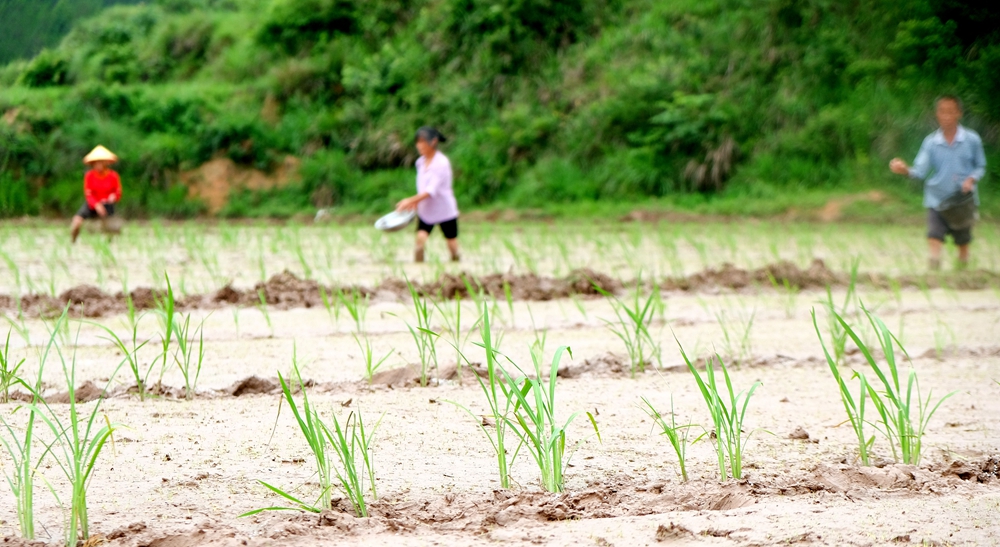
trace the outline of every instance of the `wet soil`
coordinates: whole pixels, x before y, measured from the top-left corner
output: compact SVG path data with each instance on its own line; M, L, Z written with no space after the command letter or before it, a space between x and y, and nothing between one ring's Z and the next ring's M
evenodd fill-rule
M444 299L465 298L483 293L500 300L508 298L520 301L548 301L574 296L599 296L604 292L613 294L637 285L637 281L624 282L602 273L580 268L561 278L513 273L478 276L470 274L445 274L433 282L415 284L414 289L420 295ZM326 287L312 280L299 278L286 270L249 289L240 289L228 284L212 293L189 295L177 299L175 305L177 310L214 309L227 306L258 307L263 301L270 308L282 310L324 306L324 291L329 301L341 292L401 299L409 296L410 291L406 281L398 278L387 278L375 287L352 286ZM661 290L694 292L727 289L736 290L758 288L814 289L848 285L851 277L848 273L831 271L821 259L816 259L805 269L785 260L752 271L725 264L718 269L710 268L686 277L664 279L657 284ZM153 309L166 298L166 293L149 288L137 288L126 295L120 292L111 294L89 285L78 285L56 296L33 293L17 298L11 295L0 295L0 310L19 310L29 317L54 317L66 309L71 317L96 318L126 313L130 305L137 310ZM942 287L957 290L979 290L1000 285L1000 273L983 270L968 271L893 278L877 274L859 274L856 282L881 288L917 287L926 289Z

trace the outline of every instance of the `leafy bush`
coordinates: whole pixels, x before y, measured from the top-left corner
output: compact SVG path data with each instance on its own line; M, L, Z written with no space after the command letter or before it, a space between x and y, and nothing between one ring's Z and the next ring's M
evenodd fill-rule
M288 53L294 53L314 44L328 40L338 34L353 34L357 29L357 12L358 8L353 0L274 0L259 34L259 39L262 44L281 48Z
M20 76L19 83L29 87L40 87L66 85L70 84L69 62L58 52L45 49L29 63Z

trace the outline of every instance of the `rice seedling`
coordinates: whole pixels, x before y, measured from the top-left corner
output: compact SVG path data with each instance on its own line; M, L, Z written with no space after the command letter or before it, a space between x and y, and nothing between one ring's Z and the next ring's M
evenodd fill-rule
M350 414L343 424L333 415L334 429L330 429L310 402L298 365L296 356L293 349L292 379L297 383L295 387L302 397L301 407L293 398L293 386L278 372L284 398L291 409L301 432L305 438L316 463L320 492L317 501L311 505L287 492L262 480L257 481L273 492L293 503L294 507L274 506L252 510L239 516L248 516L271 510L299 510L316 513L330 508L334 476L340 484L359 517L368 517L367 506L364 494L366 477L374 499L376 499L374 461L371 455L371 446L374 434L381 422L381 417L370 432L366 429L360 412ZM331 447L340 464L339 468L335 465L330 453Z
M652 404L648 399L642 396L642 401L647 407L643 409L647 414L661 430L661 434L667 437L676 455L683 482L687 482L688 476L686 469L686 451L690 429L694 426L690 422L686 425L678 425L676 421L676 415L674 410L673 397L671 397L671 407L669 417L669 422Z
M514 310L513 297L511 288L510 284L507 280L503 280L502 286L509 313L509 325L513 327L515 324L515 317Z
M431 367L436 371L438 366L436 343L440 335L432 329L431 320L433 312L433 308L410 281L405 280L413 303L417 323L415 327L407 322L407 327L417 347L421 367L420 380L421 386L426 386L428 382L428 372Z
M205 353L204 338L204 319L192 332L191 315L187 314L183 321L178 323L175 332L177 348L174 354L174 360L184 379L185 387L185 395L188 400L193 399L204 360ZM197 337L197 350L194 342Z
M922 441L927 425L942 403L958 392L950 392L932 404L933 390L929 392L927 397L923 399L916 371L911 368L906 378L905 389L901 383L896 356L897 348L909 359L903 346L882 321L862 305L862 311L876 334L886 363L885 369L877 363L869 348L841 315L835 316L850 338L858 347L870 368L879 380L879 387L862 379L862 385L878 415L877 429L886 437L892 450L894 459L910 465L919 465L922 454ZM863 378L863 373L855 373L859 378Z
M478 323L481 342L477 344L485 350L487 376L485 380L477 374L473 374L486 398L490 413L489 417L479 417L468 408L454 401L445 400L468 414L490 442L497 459L497 466L501 488L506 489L510 488L510 468L520 449L520 443L513 453L508 453L506 442L509 424L507 418L511 413L515 402L511 392L512 388L505 381L505 374L498 362L500 341L495 340L490 318L489 305L484 301L482 305L482 315ZM461 355L468 365L472 365L463 353ZM491 424L493 433L486 426Z
M529 376L508 358L509 362L522 373L522 377L515 378L502 369L508 387L506 392L516 400L512 412L513 418L509 415L504 418L529 452L539 469L543 488L550 492L563 492L563 473L570 460L566 456L566 430L580 413L574 413L561 425L556 418L556 388L558 368L563 354L573 355L569 347L563 346L556 350L549 367L547 379L543 377L542 356L541 351L531 351L534 376ZM599 440L600 433L594 416L587 412L588 417Z
M334 427L332 431L323 424L323 431L337 455L340 466L335 468L338 480L354 509L357 516L364 518L369 516L365 496L365 478L366 474L373 500L378 500L375 481L374 462L371 452L371 443L382 418L377 421L370 433L366 431L360 410L349 414L342 427L336 415L332 415Z
M546 328L539 329L536 324L530 306L528 306L528 312L531 322L534 339L531 346L533 351L536 350L544 354L545 344L547 340L548 329Z
M787 278L783 278L780 283L769 270L767 274L772 287L780 293L785 313L786 318L790 319L794 316L795 308L800 292L800 288L796 285L791 284Z
M275 506L257 509L239 516L247 516L270 510L301 510L316 513L331 507L331 496L333 484L333 463L327 450L326 438L323 431L325 427L317 411L311 403L299 370L297 358L297 350L293 345L292 369L288 381L279 370L278 375L283 395L295 418L300 431L307 443L314 460L320 491L317 501L311 504L304 502L281 489L262 480L258 480L264 487L294 503L294 507ZM300 406L292 396L296 391L301 394L302 402ZM290 384L289 380L294 381L295 385Z
M748 391L735 393L729 372L721 356L717 355L706 360L706 373L704 379L686 354L682 346L680 352L689 370L694 378L711 417L714 428L714 433L706 431L701 437L707 436L712 440L717 455L721 481L731 476L737 479L742 478L743 450L753 431L748 432L745 438L743 433L746 411L753 394L762 383L756 381ZM719 363L725 382L725 391L720 391L714 362Z
M369 301L367 295L363 295L356 287L348 291L341 290L338 294L338 298L355 324L355 332L360 334L365 332L365 324Z
M10 339L12 329L9 328L4 346L0 352L0 403L7 403L10 399L10 388L16 381L18 377L18 372L26 360L22 358L18 363L13 363L10 353Z
M274 330L268 308L267 300L263 288L257 290L258 300L257 307L263 316L272 336L274 335Z
M375 360L375 353L370 338L365 334L354 333L353 337L362 354L362 358L365 369L365 377L369 384L372 383L374 375L392 354L394 350L390 349L381 359Z
M341 307L341 299L334 294L332 294L320 283L319 290L322 303L329 316L333 321L335 326L339 323L339 318Z
M637 372L645 372L645 367L650 364L652 359L660 360L660 347L651 334L650 329L654 311L653 307L655 298L652 293L646 299L642 301L637 287L630 302L626 302L595 284L594 288L609 301L616 316L614 321L602 318L609 330L624 343L629 359L631 377L635 378Z
M838 364L842 364L846 353L847 334L835 317L846 315L848 308L852 302L855 293L858 268L860 260L856 258L852 262L848 287L842 305L838 308L834 301L831 287L827 286L826 291L826 300L824 304L828 311L829 317L829 329L834 358Z
M126 344L112 329L104 325L93 322L88 323L103 330L107 335L104 339L114 344L123 355L125 361L128 365L134 379L141 403L146 400L148 387L148 379L156 363L155 360L143 369L137 353L152 340L147 339L141 343L138 342L138 321L133 323L131 328L130 345Z
M16 501L16 510L21 536L26 539L34 539L34 478L40 462L33 461L31 453L35 432L35 426L39 413L35 406L18 407L14 412L24 408L28 415L22 437L17 430L4 416L0 414L0 422L6 431L6 435L0 435L0 442L10 457L11 466L15 471L11 474L7 473L5 465L4 473ZM32 405L36 405L42 401L40 394L43 388L42 380L45 367L50 353L56 342L56 335L53 331L45 348L39 355L39 366L34 384L30 385L22 378L15 378L17 383L26 387L32 398Z
M752 356L752 344L751 331L756 315L756 310L752 311L749 317L742 315L730 316L724 308L714 313L718 323L722 330L724 352L727 358L735 361L738 365L748 361Z
M452 300L453 307L448 305L443 301L441 302L434 301L434 305L444 320L446 329L449 334L449 342L456 351L456 373L460 383L462 380L462 355L468 339L475 330L476 324L474 323L471 328L463 333L462 322L462 304L460 295L457 292Z
M860 390L856 398L851 392L841 373L836 358L832 356L827 348L819 329L814 309L812 315L814 328L822 346L828 365L838 386L842 402L853 430L857 438L859 458L864 466L870 466L870 452L875 439L873 435L869 437L865 432L865 411L868 387L867 380L863 374L854 373L853 377L859 378Z
M97 400L89 414L82 413L76 401L75 393L76 354L71 357L68 363L59 346L55 345L55 350L60 359L67 388L69 404L68 417L64 420L60 418L61 412L55 412L41 396L40 391L24 384L30 390L34 400L28 407L34 411L51 432L54 438L40 457L39 463L50 454L69 482L70 488L68 524L65 531L65 545L76 546L78 540L88 540L90 536L87 497L87 490L98 459L108 441L113 441L113 433L119 426L110 422L105 415L102 425L98 419L103 398ZM110 376L108 386L117 372L117 368ZM59 321L67 322L65 311ZM62 503L56 494L57 502Z
M161 328L159 333L160 337L161 356L160 361L160 382L167 367L171 343L174 337L176 313L176 303L172 286L168 275L164 272L164 278L167 286L166 293L162 295L154 295L155 306Z

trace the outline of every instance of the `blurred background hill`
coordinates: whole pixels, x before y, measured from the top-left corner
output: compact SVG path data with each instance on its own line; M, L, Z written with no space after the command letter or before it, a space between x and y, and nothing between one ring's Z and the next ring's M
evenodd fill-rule
M911 160L923 136L934 128L930 103L941 93L957 93L966 100L966 124L983 134L993 171L1000 160L1000 12L993 1L919 0L229 0L0 0L0 216L71 214L81 202L82 156L99 142L119 153L126 196L121 207L131 216L286 216L332 205L347 211L381 211L412 190L413 132L420 125L436 125L452 138L445 150L458 170L457 193L463 207L535 208L562 204L651 202L726 214L778 214L816 196L876 189L901 198L905 211L919 211L919 186L889 176L886 161L897 154Z

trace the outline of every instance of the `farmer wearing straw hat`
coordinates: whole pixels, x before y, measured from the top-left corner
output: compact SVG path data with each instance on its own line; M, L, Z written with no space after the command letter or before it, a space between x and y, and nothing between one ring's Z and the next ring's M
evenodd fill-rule
M453 173L449 159L437 149L439 144L447 139L434 127L422 127L417 130L415 137L416 147L421 156L416 162L416 178L417 194L399 201L396 207L397 211L417 210L418 224L415 245L415 262L423 262L425 244L431 232L436 225L440 225L448 246L452 261L457 262L459 258L458 233L458 220L459 212L453 189Z
M109 167L118 161L118 157L103 146L99 145L82 160L92 168L84 175L84 193L85 201L73 218L71 228L71 239L74 244L77 239L81 228L85 219L99 217L102 221L114 215L114 204L120 200L122 191L119 175Z

